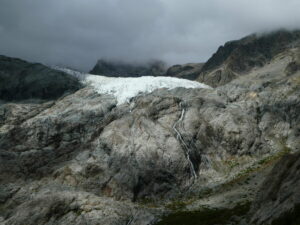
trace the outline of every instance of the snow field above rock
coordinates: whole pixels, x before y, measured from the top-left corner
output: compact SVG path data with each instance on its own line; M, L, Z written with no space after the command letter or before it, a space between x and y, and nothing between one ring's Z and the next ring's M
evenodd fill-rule
M57 66L52 68L62 71L78 78L83 84L92 86L99 94L106 94L113 95L117 100L119 105L130 101L131 98L135 97L140 94L145 94L150 93L157 89L164 88L169 89L173 89L178 87L189 88L202 88L211 89L211 87L205 84L198 82L180 78L168 77L161 76L157 77L152 76L132 77L109 77L84 73L72 70L71 69Z
M120 77L116 78L89 74L88 73L83 81L84 83L92 86L98 93L103 94L109 94L114 96L117 100L119 105L129 101L132 98L140 94L150 93L157 89L164 88L169 89L173 89L178 87L189 88L203 88L210 89L211 87L207 85L194 81L184 79L169 77L156 77L152 76L134 77L125 77L127 78Z

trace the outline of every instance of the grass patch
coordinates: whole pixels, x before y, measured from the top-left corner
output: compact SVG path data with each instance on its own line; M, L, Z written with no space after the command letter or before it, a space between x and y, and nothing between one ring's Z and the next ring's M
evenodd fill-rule
M149 198L144 198L140 199L136 202L142 206L144 206L150 208L156 208L160 206L158 202L153 199Z
M248 184L250 179L249 176L250 175L267 167L273 164L278 161L281 157L290 152L292 152L290 148L284 144L282 144L282 149L281 151L269 156L265 157L258 161L253 165L240 171L233 179L226 183L222 184L217 188L213 189L209 188L201 190L198 194L198 198L197 199L208 197L214 194L219 191L224 190L224 188L227 188L241 181L246 182L244 183ZM182 210L189 204L194 201L196 196L193 196L195 197L185 201L175 201L166 205L166 209L167 208L174 211L178 211ZM232 168L236 166L238 166L238 164L237 160L229 160L225 162L228 165Z
M178 201L174 201L174 202L167 204L166 207L167 208L171 210L177 211L178 210L182 210L187 204L188 206L188 202Z
M268 166L269 166L277 161L283 156L291 152L291 149L285 145L282 147L282 151L281 151L277 153L266 157L260 160L254 165L243 170L238 173L233 180L232 180L228 183L230 184L234 183L246 177L250 174L265 168Z
M226 163L225 164L231 169L232 169L240 165L241 164L237 161L239 160L228 160L224 162Z
M250 202L246 202L248 203L238 205L231 209L214 209L204 208L199 211L186 211L176 212L166 216L161 219L156 225L223 225L230 222L235 222L232 216L239 217L246 215L249 210L250 206Z

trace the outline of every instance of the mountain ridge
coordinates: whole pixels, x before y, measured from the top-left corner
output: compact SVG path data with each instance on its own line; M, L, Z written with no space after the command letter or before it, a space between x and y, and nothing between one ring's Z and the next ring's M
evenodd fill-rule
M164 62L162 61L156 60L150 61L152 62L138 64L122 62L108 60L100 59L102 60L98 60L98 61L94 67L90 72L91 74L108 76L109 77L130 77L151 76L162 76L165 74L166 66Z
M260 35L256 34L253 34L239 40L228 42L218 48L217 52L213 54L211 58L205 63L197 79L198 81L203 82L214 87L225 84L251 70L256 67L262 67L268 63L272 58L290 48L300 46L300 30L292 31L280 30L269 33Z
M8 101L14 100L19 101L29 99L53 100L58 98L65 94L74 92L81 88L80 83L73 77L67 74L60 71L54 70L42 64L38 63L30 63L21 59L8 57L0 55L0 99Z

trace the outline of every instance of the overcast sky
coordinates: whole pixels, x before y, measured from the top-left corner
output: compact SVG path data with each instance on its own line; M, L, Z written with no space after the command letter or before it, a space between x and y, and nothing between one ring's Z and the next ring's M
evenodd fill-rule
M170 64L192 62L199 62L206 61L217 48L225 42L233 39L237 39L254 32L259 32L282 28L294 29L300 26L300 0L0 0L0 54L22 58L27 60L52 64L65 65L85 70L90 70L98 59L102 58L132 62L137 62L155 59L162 59Z

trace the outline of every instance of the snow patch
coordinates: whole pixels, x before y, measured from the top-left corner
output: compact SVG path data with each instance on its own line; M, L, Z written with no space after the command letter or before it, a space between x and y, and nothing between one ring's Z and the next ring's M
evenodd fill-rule
M189 88L211 88L210 86L194 81L184 79L168 77L155 77L151 76L135 77L125 77L127 78L120 77L116 78L94 75L88 74L85 79L84 82L94 87L97 92L101 94L108 94L112 95L117 98L118 104L119 105L126 102L129 102L130 99L140 94L150 93L157 89L164 88L169 89L173 89L178 87Z

